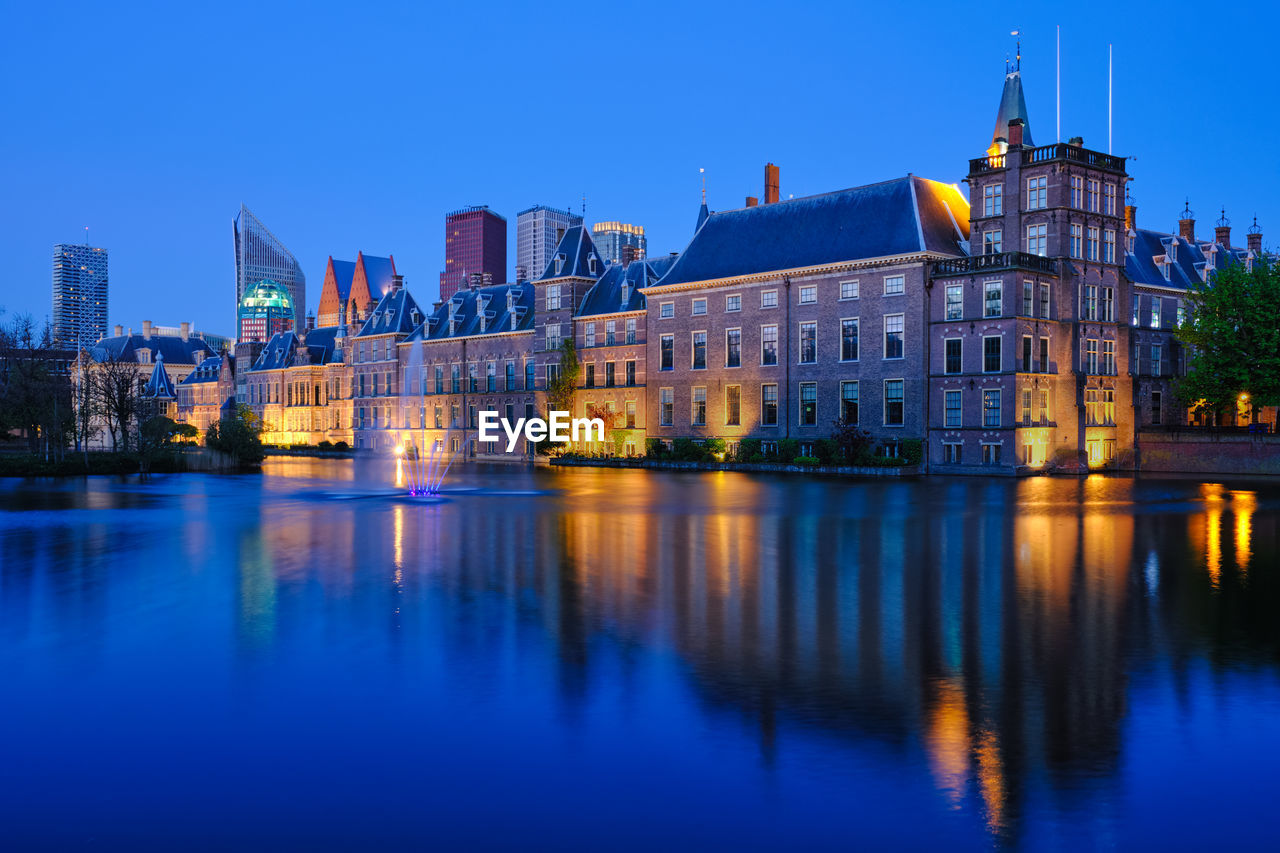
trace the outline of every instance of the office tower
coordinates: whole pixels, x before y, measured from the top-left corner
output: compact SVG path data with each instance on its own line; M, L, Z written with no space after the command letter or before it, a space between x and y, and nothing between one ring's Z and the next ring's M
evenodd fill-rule
M464 285L464 275L489 273L494 284L506 283L507 220L486 206L471 206L447 214L445 222L445 270L440 273L440 299L447 300Z
M242 298L238 307L237 335L241 342L257 341L266 342L275 334L296 329L296 309L288 290L282 285L274 281L267 279L258 282L248 290Z
M583 218L571 212L541 205L536 205L519 213L517 219L517 280L530 280L542 277L556 247L567 230L583 223Z
M106 334L108 298L108 251L104 248L92 247L86 244L58 244L54 246L52 285L53 317L53 336L58 346L70 349L92 346Z
M243 205L233 224L236 256L236 294L237 312L247 291L263 280L270 280L284 287L290 296L295 331L301 331L306 302L306 289L305 276L299 264L291 253L260 220Z
M595 223L592 228L592 240L604 263L625 264L633 260L646 258L647 243L643 226L633 225L615 221Z

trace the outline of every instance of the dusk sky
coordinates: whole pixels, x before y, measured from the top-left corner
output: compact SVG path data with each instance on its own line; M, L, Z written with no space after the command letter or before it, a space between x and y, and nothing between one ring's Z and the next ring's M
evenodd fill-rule
M1205 236L1225 205L1239 245L1255 213L1271 247L1280 242L1280 122L1271 99L1280 86L1274 39L1280 13L1267 5L1221 17L1204 3L1098 4L1087 13L1039 5L1013 10L968 4L618 3L602 0L588 4L307 4L284 8L235 3L159 5L144 11L113 4L18 4L7 8L6 47L0 56L7 120L0 146L0 246L10 267L0 297L5 314L49 315L52 245L84 240L110 249L110 322L139 328L144 319L231 334L234 328L233 219L242 201L295 253L306 272L309 310L317 305L327 256L393 253L410 290L425 302L437 297L446 211L486 203L509 218L509 275L515 265L515 214L534 203L585 208L588 222L617 219L646 226L651 255L683 250L696 221L700 167L705 167L711 209L738 208L746 195L761 195L765 161L779 164L783 199L914 174L956 183L989 142L1014 27L1023 31L1023 73L1035 142L1054 142L1054 27L1062 23L1062 138L1081 134L1089 148L1107 148L1107 43L1114 42L1114 153L1129 156L1140 225L1173 231L1187 195Z

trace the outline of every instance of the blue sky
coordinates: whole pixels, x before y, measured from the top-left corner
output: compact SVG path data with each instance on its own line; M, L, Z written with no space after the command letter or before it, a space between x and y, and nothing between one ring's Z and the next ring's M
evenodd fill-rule
M1107 43L1115 43L1114 153L1130 155L1140 225L1173 230L1187 195L1206 234L1224 205L1240 241L1255 212L1272 245L1280 241L1280 118L1270 100L1280 83L1273 42L1280 11L1262 4L1105 5L1084 16L1045 6L1013 10L949 3L597 3L586 4L237 4L12 4L5 14L9 40L0 56L7 129L0 137L0 248L9 262L0 300L7 313L49 314L52 244L89 238L110 250L110 322L138 328L144 319L230 333L234 326L233 217L243 201L293 250L307 273L309 307L316 307L327 256L394 253L410 290L433 300L443 262L443 214L467 204L488 204L509 217L509 268L514 266L515 213L535 203L579 207L585 193L588 221L617 219L645 225L653 254L683 249L695 221L701 166L706 168L710 206L727 210L762 192L764 162L779 164L783 198L914 174L954 182L989 141L1013 27L1023 30L1023 70L1035 142L1054 142L1054 26L1062 23L1062 136L1082 135L1088 147L1106 150Z

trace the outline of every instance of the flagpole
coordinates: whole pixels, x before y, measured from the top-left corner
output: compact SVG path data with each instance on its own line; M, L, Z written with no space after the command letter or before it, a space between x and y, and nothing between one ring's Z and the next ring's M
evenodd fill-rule
M1057 142L1061 144L1061 54L1060 31L1060 25L1057 25L1057 47L1056 70L1056 106Z

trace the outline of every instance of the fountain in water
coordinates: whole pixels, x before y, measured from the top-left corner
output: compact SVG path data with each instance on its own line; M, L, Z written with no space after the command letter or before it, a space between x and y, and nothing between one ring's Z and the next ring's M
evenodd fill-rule
M456 451L449 452L452 423L443 440L429 440L426 430L425 415L426 382L422 361L422 343L415 341L410 351L405 374L404 390L415 389L419 402L419 425L417 441L412 429L405 429L405 441L396 447L397 461L397 485L406 485L410 496L435 496L439 494L441 485L455 457L466 449L465 443Z

